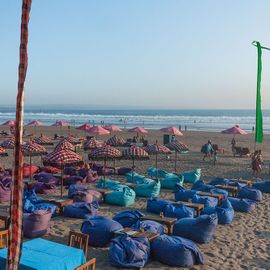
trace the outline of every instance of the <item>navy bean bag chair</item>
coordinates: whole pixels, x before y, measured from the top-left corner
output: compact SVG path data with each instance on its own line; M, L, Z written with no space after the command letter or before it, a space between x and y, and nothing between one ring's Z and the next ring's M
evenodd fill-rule
M165 211L165 207L169 204L172 204L173 202L168 200L160 199L156 197L148 199L147 204L147 212L158 214Z
M88 203L81 202L77 203L73 203L72 205L65 206L64 209L63 213L65 217L78 218L84 219L89 217L87 216L92 216L96 215L99 209L99 205L98 202Z
M266 180L266 181L254 183L253 186L253 188L255 188L259 190L264 193L270 193L270 180Z
M114 205L125 206L129 206L135 203L136 194L135 194L134 190L133 190L127 186L123 185L116 185L114 186L113 187L113 192L110 193L106 195L105 200L106 203Z
M161 185L159 180L151 180L151 183L149 180L149 183L136 184L134 187L134 190L137 196L146 197L155 197L159 196Z
M73 198L73 194L74 195L78 192L87 191L88 189L86 185L78 184L73 184L75 185L70 185L68 192L68 198L72 199Z
M227 191L223 189L217 188L213 188L209 191L212 193L217 194L222 194L224 199L227 199L229 195L228 191Z
M145 231L149 231L153 233L157 233L161 235L164 234L164 229L163 225L155 221L149 220L141 220L143 221L138 221L130 227L133 229L138 230L143 229Z
M239 198L243 198L252 200L257 201L261 201L262 199L262 192L260 190L253 188L245 186L245 187L240 188L238 192L238 196Z
M201 169L195 169L195 170L188 172L181 173L184 178L184 182L187 183L194 183L198 181L199 179L200 181L201 173Z
M35 190L36 193L43 194L48 194L55 193L56 189L56 185L52 183L35 182L35 183L30 184L29 187L31 190Z
M144 236L132 238L127 235L123 235L112 240L112 243L109 250L109 258L111 265L112 265L118 268L142 268L148 262L150 255L150 244L148 239Z
M195 243L190 240L176 236L169 236L164 234L159 237L152 242L151 247L152 254L153 258L161 263L172 266L181 267L191 267L195 264L204 264L204 259L198 248Z
M247 199L243 199L231 197L228 197L228 199L230 202L232 206L235 211L240 212L248 213L254 210L256 206L256 202L252 200Z
M119 169L118 167L117 174L120 175L125 175L130 172L131 172L132 168L124 167L120 167Z
M44 235L48 232L49 228L49 225L52 214L50 210L35 210L34 212L30 213L25 213L23 216L23 232L25 237L29 238L33 238L40 237Z
M161 184L161 188L170 189L174 189L175 185L177 184L181 186L183 186L184 180L185 179L181 176L178 176L174 174L170 173L171 174L166 174L164 180L163 178L160 182Z
M179 185L177 185L174 187L174 191L173 191L175 195L175 201L183 201L187 202L195 195L197 191L195 190L186 189L183 187Z
M204 204L205 207L216 207L218 203L218 199L214 198L215 197L204 196L200 196L195 194L192 198L192 203L203 204Z
M193 218L194 216L194 209L186 206L184 205L179 205L167 204L164 211L164 216L169 217L180 219L182 218L189 217Z
M64 170L64 175L68 175L73 176L77 175L77 172L75 167L65 167Z
M230 186L234 186L238 187L239 190L241 188L247 186L245 183L243 183L236 181L231 181L227 184Z
M213 214L217 214L218 220L218 224L230 224L232 221L234 217L234 210L229 200L227 198L225 201L224 199L222 203L220 206L212 207L207 207L202 210L202 214L206 214L210 215Z
M59 180L50 173L43 172L39 172L41 173L35 174L33 178L39 182L48 183L52 183L56 185L59 183Z
M130 227L138 221L144 214L138 210L126 210L117 214L113 217L113 221L114 220L120 223L124 228L126 227Z
M207 243L211 240L212 240L214 234L218 223L218 218L216 214L212 214L210 215L202 215L198 217L194 218L184 218L180 220L177 221L173 228L173 235L174 235L186 238L199 243Z
M216 177L210 181L209 184L212 185L228 185L230 181L228 180L230 179L220 177Z
M106 217L100 216L91 216L93 217L88 217L88 219L84 221L81 227L81 232L89 235L89 244L90 246L99 247L104 247L108 245L113 237L114 231L119 230L123 228L121 224L116 221L113 220Z
M74 175L72 176L71 176L65 179L64 181L64 185L69 187L71 185L76 184L80 184L84 183L84 178L80 176Z

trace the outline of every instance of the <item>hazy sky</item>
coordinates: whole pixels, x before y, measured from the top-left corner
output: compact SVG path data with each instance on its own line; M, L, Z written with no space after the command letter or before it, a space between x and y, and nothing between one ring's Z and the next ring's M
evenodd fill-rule
M177 108L255 108L257 65L257 50L250 42L258 39L264 45L270 47L270 0L129 0L33 0L30 20L29 53L29 62L26 89L26 104L108 104L133 106ZM1 95L0 104L14 104L17 91L17 73L20 29L21 1L15 0L1 0L0 17L0 91ZM262 85L263 107L270 109L270 52L265 50L263 60L263 81Z

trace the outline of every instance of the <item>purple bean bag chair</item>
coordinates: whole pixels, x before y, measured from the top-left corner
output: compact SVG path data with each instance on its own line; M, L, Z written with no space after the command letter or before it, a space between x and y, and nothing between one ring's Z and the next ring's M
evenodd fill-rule
M69 186L75 184L80 184L84 183L84 178L83 178L80 176L71 176L69 177L64 180L64 184L65 186Z
M72 197L74 202L84 202L88 203L97 202L103 202L103 197L101 193L95 190L88 190L86 191L80 191L74 194L73 195Z
M51 217L52 214L50 210L37 210L31 213L24 214L23 219L24 236L28 238L33 238L40 237L44 235L48 232L49 228L49 224Z
M88 189L87 186L86 186L82 184L72 184L74 185L70 185L68 192L68 198L71 198L72 200L73 196L74 195L78 192L85 191L89 190Z
M4 177L4 178L0 180L0 203L7 202L10 200L11 188L11 184L12 182L10 177Z
M41 194L50 194L55 192L56 190L56 185L52 183L44 183L40 182L36 182L32 184L31 184L30 188L31 190L35 190L36 193Z
M68 167L64 168L64 174L67 175L73 176L77 174L76 168L74 167Z
M38 181L39 182L47 183L51 183L58 184L59 180L52 175L52 174L44 172L42 172L34 175L34 179Z
M117 171L118 175L125 175L130 172L131 172L132 168L124 167L120 167Z
M95 183L99 181L98 175L96 171L90 170L88 170L88 171L85 178L86 183Z
M98 202L88 203L80 202L78 203L74 203L71 205L65 206L64 209L64 213L63 211L64 216L74 218L79 218L84 219L90 217L88 216L92 216L96 215L99 209L99 205Z

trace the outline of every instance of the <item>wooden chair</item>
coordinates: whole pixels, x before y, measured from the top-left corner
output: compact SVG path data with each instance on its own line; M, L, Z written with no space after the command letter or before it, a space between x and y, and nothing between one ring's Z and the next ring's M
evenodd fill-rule
M8 230L0 230L0 249L5 248L9 247L8 246L8 234L9 234ZM5 242L5 246L4 244Z
M70 231L69 234L69 238L68 245L75 248L83 249L85 256L87 259L88 248L89 236L86 234L81 233L73 231Z
M96 258L93 258L91 259L84 264L76 268L75 270L95 270L96 268Z

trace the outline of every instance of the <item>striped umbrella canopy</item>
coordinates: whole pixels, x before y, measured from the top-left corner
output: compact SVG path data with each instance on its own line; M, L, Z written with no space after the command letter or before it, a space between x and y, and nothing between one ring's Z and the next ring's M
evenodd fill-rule
M53 124L51 125L53 126L57 126L61 127L66 126L70 126L70 124L66 122L62 121L57 121Z
M105 135L110 134L110 132L104 128L100 126L94 126L92 127L88 130L86 131L89 133L97 135Z
M118 126L114 125L108 125L103 128L111 132L118 132L122 131Z
M67 139L63 139L56 145L55 150L65 150L74 151L75 149L73 145L74 144L71 144Z
M52 140L48 137L44 135L42 135L39 137L32 138L34 139L32 141L40 145L53 145L53 144Z
M23 143L22 150L24 155L26 156L33 155L31 156L36 155L40 155L47 154L46 148L43 146L36 143L32 141L24 144Z
M45 124L39 121L35 120L36 121L33 121L26 125L29 126L42 126Z
M1 126L5 126L14 127L15 125L15 121L11 120L9 120L1 124Z
M6 149L0 146L0 156L8 156L7 152L6 154Z
M70 135L65 138L68 142L69 142L74 145L79 144L81 143L79 138L75 137L71 135Z
M160 129L161 131L165 133L170 134L177 136L183 136L183 133L176 128L177 127L170 126L172 127L168 127Z
M126 142L126 141L123 137L114 135L114 136L108 139L106 143L111 146L121 146L125 144Z
M107 145L106 145L102 147L99 147L93 150L89 155L90 158L114 158L121 157L121 151L111 146Z
M176 141L171 142L167 144L166 143L166 148L167 146L170 150L178 152L185 152L189 151L189 150L188 146L180 141L176 140Z
M127 158L136 159L149 159L149 155L143 148L135 146L130 146L132 147L127 148L122 151L122 156Z
M98 140L97 141L95 137L93 137L91 138L84 143L84 150L94 149L100 147L104 146L104 142Z
M128 130L128 132L141 133L148 133L148 131L142 127L135 127L133 128Z
M84 124L76 128L78 130L88 131L92 126L91 124L87 123Z
M14 149L15 145L15 139L13 136L12 138L8 139L1 143L1 147L5 148L6 149Z

